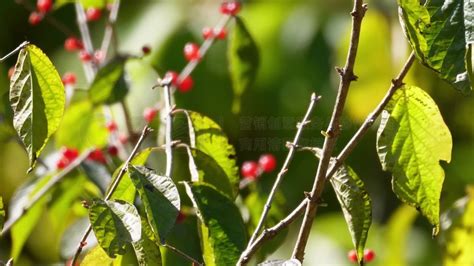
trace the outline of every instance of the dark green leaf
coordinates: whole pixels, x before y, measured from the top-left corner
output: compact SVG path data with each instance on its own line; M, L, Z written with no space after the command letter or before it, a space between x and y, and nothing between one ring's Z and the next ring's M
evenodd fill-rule
M230 199L207 184L191 183L185 183L187 193L196 209L200 222L200 229L204 261L206 265L210 266L215 265L234 265L238 260L241 253L244 249L246 244L247 235L239 209Z
M232 85L234 93L234 100L232 110L235 113L240 112L240 99L243 92L251 87L255 79L259 65L259 52L255 42L241 18L237 16L235 19L235 24L234 29L229 41L228 50L228 56L230 75L232 81Z
M169 177L157 175L154 171L142 166L130 166L128 169L129 174L133 183L138 191L140 198L144 205L148 220L153 230L160 240L164 243L168 234L175 224L180 208L180 200L177 187Z
M123 200L130 203L134 202L136 194L136 189L131 180L129 173L126 171L118 185L118 186L112 194L111 199ZM148 148L143 150L132 159L130 163L133 165L144 165L146 162L153 148ZM115 180L123 166L123 164L116 169L113 175L112 179Z
M444 176L443 168L439 164L441 160L449 162L451 158L452 140L450 132L443 119L436 104L427 93L417 87L405 85L396 92L382 113L382 120L377 135L377 150L383 169L392 173L392 186L395 193L402 201L418 209L435 227L434 234L438 233L439 225L439 202Z
M468 187L468 195L465 197L457 201L452 208L442 215L441 221L443 246L443 265L447 266L470 265L474 265L474 196L474 187Z
M82 150L92 147L102 147L106 145L108 133L105 124L105 119L103 115L101 107L94 107L92 103L88 101L83 101L71 105L65 114L64 119L56 136L56 143L59 147L64 146L77 149Z
M236 164L236 155L234 147L229 142L228 138L219 126L219 125L207 117L195 112L187 112L189 119L189 131L191 147L200 150L212 158L222 169L225 173L232 187L233 194L233 198L237 197L238 190L238 186L240 179L238 172L238 168Z
M139 214L134 206L124 201L111 201L95 200L91 205L89 209L89 218L96 237L101 247L102 247L109 257L114 258L118 255L122 255L125 254L127 244L130 244L141 240L141 223Z
M365 244L368 236L368 232L372 221L372 211L371 200L364 186L363 182L351 168L347 166L341 166L330 180L330 182L335 192L341 207L352 238L353 243L356 249L360 263L362 261L364 252Z
M144 238L139 241L134 243L132 243L138 263L141 266L154 265L158 266L162 265L162 261L161 254L159 247L151 240L147 238Z
M125 72L124 70L126 61L126 57L119 56L113 59L99 70L93 81L89 90L89 96L91 100L94 104L112 104L123 100L128 92L128 88L124 78Z
M457 89L465 93L470 93L473 89L471 83L470 78L465 65L466 48L468 43L473 41L472 22L474 18L471 4L461 0L450 1L440 0L433 0L429 1L426 7L421 5L419 0L398 0L400 8L400 18L404 27L407 36L417 56L423 64L434 70L440 77L448 82Z
M58 129L63 115L65 103L65 91L60 77L56 69L46 55L37 47L30 44L20 51L10 85L10 101L13 112L13 125L26 149L30 160L30 171L34 166L36 161L51 135Z
M3 227L5 220L5 216L6 216L3 203L3 199L4 198L0 197L0 236L3 229Z

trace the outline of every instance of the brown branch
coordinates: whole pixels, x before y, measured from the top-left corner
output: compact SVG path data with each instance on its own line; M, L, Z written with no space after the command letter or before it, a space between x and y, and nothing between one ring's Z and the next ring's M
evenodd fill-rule
M297 124L297 131L293 140L293 141L289 147L289 151L285 160L276 178L272 188L265 204L259 221L248 243L246 250L250 248L263 226L267 215L270 210L273 199L276 192L284 176L288 170L288 167L293 157L296 150L295 148L298 144L303 128L310 122L309 118L314 108L315 104L321 97L313 93L311 97L310 103L308 107L305 115L301 122ZM241 259L246 252L245 250L242 254Z
M322 152L322 156L319 163L318 168L309 198L305 213L295 247L293 251L292 257L303 263L304 257L304 252L308 239L317 208L317 201L323 191L326 175L329 165L331 156L340 132L340 120L344 107L348 92L351 82L357 79L353 71L357 53L362 20L368 7L361 0L355 0L353 10L351 13L352 17L352 30L349 50L344 69L337 69L341 77L340 78L338 93L330 122L327 130Z
M133 149L125 163L124 163L117 176L113 181L110 187L104 200L106 201L110 199L113 193L118 186L128 168L131 161L135 156L141 144L147 135L151 130L147 125L143 129L139 139L135 145ZM77 260L79 256L86 244L87 239L92 230L92 227L89 223L89 225L80 241L72 261L71 265L76 265Z

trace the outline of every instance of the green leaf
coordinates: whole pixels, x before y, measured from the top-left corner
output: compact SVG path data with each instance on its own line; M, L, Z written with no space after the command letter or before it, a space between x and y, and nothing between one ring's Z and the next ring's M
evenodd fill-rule
M0 236L3 229L3 227L5 220L5 216L6 216L3 203L3 199L4 198L0 197Z
M65 91L60 77L56 69L46 55L37 47L30 44L20 51L10 85L10 102L13 112L13 125L25 147L29 157L30 165L29 172L33 169L36 161L51 135L58 129L63 115L65 103Z
M234 29L229 41L228 50L229 69L234 93L234 100L232 110L235 113L240 112L240 99L242 94L251 87L255 79L259 65L259 52L255 42L241 18L237 16L235 19L235 24Z
M465 64L466 48L468 43L472 41L472 22L474 18L472 9L472 4L462 3L471 1L454 0L456 1L433 0L427 2L427 7L421 5L419 0L397 0L400 7L400 18L406 34L414 50L416 55L424 65L432 69L443 79L448 82L457 89L464 93L470 93L472 90L472 82L467 72Z
M126 82L125 83L124 70L127 57L119 56L109 62L99 70L93 81L89 90L89 96L92 102L97 105L102 104L111 104L122 101L128 93L128 88Z
M58 147L65 146L71 148L75 148L81 151L91 147L96 147L100 148L106 145L108 133L105 124L105 119L103 115L101 107L94 107L92 103L88 101L83 101L71 105L65 114L64 119L55 139Z
M225 173L232 187L233 197L234 199L238 193L238 187L240 179L236 159L236 153L234 147L229 142L228 138L218 124L209 118L198 113L188 111L187 113L189 120L189 134L191 146L203 152L212 158L222 169Z
M418 214L413 208L404 204L395 210L389 219L385 233L384 237L385 241L384 243L386 247L390 252L384 256L384 265L396 265L403 266L408 265L406 261L406 257L407 243L408 237L413 224Z
M405 85L396 91L383 112L380 126L377 133L377 150L383 169L392 173L392 186L395 193L402 201L418 209L435 227L434 234L437 234L439 227L439 203L442 186L444 179L444 172L438 161L442 160L449 162L451 158L452 141L450 132L443 119L436 104L427 93L418 87Z
M464 16L465 34L465 38L467 45L471 44L471 46L474 42L474 2L468 0L464 0Z
M204 263L209 266L216 265L234 265L238 260L241 253L245 248L247 234L238 208L230 199L207 184L193 183L185 183L187 193L196 209L200 222L200 228Z
M136 189L132 182L128 171L126 171L114 192L113 192L111 196L111 200L122 200L133 204L136 194ZM131 160L130 164L135 165L144 165L146 162L153 148L148 148L143 150L139 153ZM123 164L116 169L111 180L115 180L123 166Z
M141 200L145 208L148 220L154 232L163 243L176 222L176 219L180 210L180 199L177 187L169 177L159 175L147 168L142 166L132 166L128 167L128 171L133 183L138 191Z
M96 237L101 247L102 247L109 257L114 258L118 255L122 255L125 254L127 244L140 241L141 237L141 223L139 214L134 206L124 201L112 201L94 200L89 209L89 218Z
M365 246L372 220L372 211L371 200L366 190L363 182L353 170L348 166L342 165L330 180L330 182L335 192L341 207L352 238L353 243L357 252L360 264L363 258Z
M95 266L99 265L108 266L114 265L114 259L110 258L100 246L96 246L91 250L86 255L81 263L82 266Z
M474 229L474 187L468 187L468 195L465 197L457 201L452 208L442 215L442 220L441 225L442 229L443 251L443 265L447 266L466 265L474 265Z
M116 1L114 0L80 0L81 5L85 8L83 9L91 8L95 8L104 9L108 3L112 3ZM77 1L75 0L56 0L54 3L54 8L56 9L61 7L66 4L70 3L74 3Z
M151 240L147 238L144 238L140 240L140 241L132 243L139 266L155 265L159 266L162 265L162 261L161 254L159 247Z

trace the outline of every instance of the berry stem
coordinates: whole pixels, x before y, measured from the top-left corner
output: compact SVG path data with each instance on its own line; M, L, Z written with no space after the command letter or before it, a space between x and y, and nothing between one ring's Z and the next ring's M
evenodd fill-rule
M116 178L112 182L107 191L108 191L104 199L105 202L110 199L112 195L115 191L123 177L128 168L131 161L136 155L141 144L147 135L151 130L147 125L143 129L141 134L139 138L132 151L120 170ZM91 227L90 222L88 227L80 241L77 249L72 260L72 265L76 264L78 258L84 247L83 243L86 242L87 239L92 230L92 225Z
M105 30L104 35L101 46L101 50L104 54L104 58L107 58L107 54L109 49L110 48L112 43L113 50L114 48L113 53L115 54L118 48L118 42L115 27L116 22L120 5L120 0L115 0L110 11L107 21Z
M178 255L184 258L192 263L192 265L201 266L205 264L199 262L195 259L190 256L177 248L168 244L164 244L163 246L169 249L174 252Z
M84 9L80 2L75 2L75 8L78 26L80 31L82 42L83 42L85 51L92 56L94 54L94 50L89 29L87 23L86 15L85 14ZM83 63L85 73L88 83L91 83L94 78L97 71L97 67L93 61L89 63Z
M29 202L23 207L21 213L14 217L8 220L5 224L3 230L0 235L5 235L5 233L9 231L14 224L22 217L46 194L59 182L65 177L73 170L77 167L86 159L87 159L92 150L85 150L80 156L75 159L67 166L51 178L46 185L41 188L38 192L36 192Z
M0 57L0 62L2 62L18 52L19 51L28 45L30 43L27 41L25 41L22 43L17 47L9 53L3 57L1 59Z
M261 215L258 224L251 237L246 248L239 259L238 265L245 264L248 260L249 254L253 244L262 228L266 218L269 212L275 194L281 182L296 151L296 147L299 141L303 128L310 122L309 119L316 103L321 97L313 93L311 97L310 103L307 110L305 115L301 122L297 124L297 131L293 140L292 145L290 145L288 154L280 170L274 183L271 191L268 197Z

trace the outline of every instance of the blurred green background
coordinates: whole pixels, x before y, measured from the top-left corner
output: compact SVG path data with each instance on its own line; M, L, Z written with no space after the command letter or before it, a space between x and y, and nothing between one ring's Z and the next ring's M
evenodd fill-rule
M321 146L323 141L320 131L325 129L329 120L339 78L333 67L344 65L349 36L351 1L343 0L322 1L314 0L245 0L241 14L260 49L261 63L254 86L243 94L240 114L231 113L232 91L228 73L226 53L227 41L217 41L192 75L196 85L190 93L175 95L178 107L198 111L212 118L222 126L236 147L239 164L246 160L257 160L260 154L270 152L277 156L281 166L287 151L284 144L294 138L296 122L304 115L311 93L315 92L323 97L316 107L311 125L305 130L300 145ZM165 0L122 0L117 26L120 52L140 55L142 45L149 45L153 51L144 59L161 75L170 70L180 71L186 63L182 53L184 43L191 41L202 43L201 31L202 27L215 25L219 19L219 1ZM365 182L373 203L373 222L367 246L375 250L377 255L373 265L441 265L437 241L431 239L431 226L410 208L403 207L391 191L390 174L382 172L375 148L375 126L347 161ZM369 10L363 22L360 46L355 71L360 79L352 85L343 119L342 132L336 151L340 150L383 96L409 54L410 50L399 25L395 0L368 1ZM457 199L463 196L466 184L474 184L474 125L472 118L474 111L474 98L461 95L431 72L416 62L405 81L425 89L437 103L453 137L454 142L452 163L443 165L446 175L441 202L442 210L446 209ZM0 55L6 54L25 40L35 43L49 55L61 74L71 70L79 75L78 88L87 87L77 54L64 51L63 44L66 35L46 22L34 27L28 24L29 11L11 0L2 0L0 4ZM328 185L323 198L329 206L319 209L306 257L305 265L348 265L346 254L352 245L347 229L334 194ZM27 156L17 139L11 135L7 70L16 63L14 57L0 64L0 192L7 204L16 188L26 180ZM316 159L310 153L297 153L281 186L288 211L302 200L304 191L310 190L317 165ZM127 66L131 74L132 88L128 100L136 128L144 124L142 113L144 108L153 104L159 99L156 91L151 90L157 76L151 67L132 63ZM47 263L58 261L56 236L49 230L46 219L40 223L25 247L23 258L24 262ZM73 5L67 5L51 13L53 17L60 21L73 31L77 32ZM285 243L271 258L289 257L299 222L295 222L291 227ZM102 38L104 24L102 20L90 24L94 40L97 46ZM0 261L8 258L8 239L0 239ZM261 183L270 185L276 174L265 174Z

